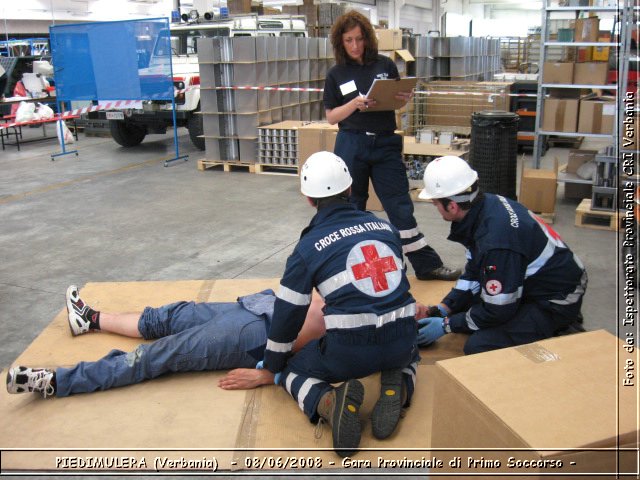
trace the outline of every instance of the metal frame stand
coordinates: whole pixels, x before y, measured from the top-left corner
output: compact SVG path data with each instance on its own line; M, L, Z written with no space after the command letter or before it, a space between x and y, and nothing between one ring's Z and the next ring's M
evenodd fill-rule
M60 119L55 127L58 128L58 136L60 141L62 152L53 154L51 154L51 161L54 161L56 157L72 154L75 154L76 157L78 157L78 151L74 150L66 151L66 145L64 139L64 135L62 126L62 122L66 120ZM63 104L62 100L57 102L58 108L58 112L63 112Z

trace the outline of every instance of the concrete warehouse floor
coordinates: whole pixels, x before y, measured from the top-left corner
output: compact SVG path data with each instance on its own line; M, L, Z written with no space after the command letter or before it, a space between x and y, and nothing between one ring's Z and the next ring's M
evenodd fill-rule
M197 171L196 164L205 155L191 146L186 130L179 130L180 152L189 154L189 161L163 167L164 160L174 154L173 135L150 135L138 148L124 149L109 138L86 137L82 132L78 143L68 148L77 148L80 156L66 155L51 161L49 156L60 151L56 139L23 145L19 152L13 145L0 152L0 250L3 256L0 265L0 367L7 368L63 307L66 287L73 283L83 286L86 282L234 278L268 278L281 276L287 258L314 212L299 194L297 176L249 173L244 167L225 173L221 169ZM583 309L586 328L616 332L617 286L618 281L617 232L574 227L576 200L564 200L562 183L558 190L555 228L586 265L590 278ZM449 266L464 265L464 248L445 239L449 228L431 204L415 203L418 225ZM545 155L544 166L552 166L554 156L563 164L569 149L553 148ZM42 136L41 129L22 129L26 138ZM602 146L584 142L581 148ZM530 166L530 155L523 160Z

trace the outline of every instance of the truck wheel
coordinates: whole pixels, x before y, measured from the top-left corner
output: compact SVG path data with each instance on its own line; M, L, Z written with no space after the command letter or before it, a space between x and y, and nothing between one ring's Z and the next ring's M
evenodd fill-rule
M198 136L203 134L203 117L198 113L194 113L189 117L187 126L189 133L190 138L195 147L203 151L205 150L205 142L204 138Z
M131 147L139 145L144 139L147 132L146 127L134 124L129 122L118 120L110 120L109 123L111 135L118 144L124 147Z

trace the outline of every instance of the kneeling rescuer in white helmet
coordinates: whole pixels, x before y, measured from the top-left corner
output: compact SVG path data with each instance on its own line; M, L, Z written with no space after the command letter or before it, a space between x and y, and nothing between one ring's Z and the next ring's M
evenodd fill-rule
M332 427L333 445L339 455L346 456L353 454L359 446L362 426L359 412L364 394L363 385L356 379L381 371L381 393L371 416L374 437L382 439L392 434L398 423L402 407L407 406L413 392L418 355L416 342L415 301L411 295L402 260L402 243L398 231L389 223L368 212L359 210L349 200L351 177L345 163L332 152L318 152L309 157L300 172L301 191L317 210L308 227L304 229L293 253L289 256L276 298L264 358L264 367L279 376L277 382L288 391L311 421L326 420ZM318 340L313 340L291 357L292 345L304 321L315 288L325 300L324 315L326 334ZM331 383L345 382L335 389Z
M479 192L478 175L463 159L450 155L433 160L425 169L424 188L419 195L421 199L432 200L444 220L451 222L449 240L462 244L467 249L465 270L452 289L437 306L429 307L427 318L419 320L418 342L420 346L428 345L449 332L470 334L464 348L466 354L470 354L529 343L554 336L582 330L581 306L587 283L587 274L581 261L569 248L555 230L521 204L499 195Z

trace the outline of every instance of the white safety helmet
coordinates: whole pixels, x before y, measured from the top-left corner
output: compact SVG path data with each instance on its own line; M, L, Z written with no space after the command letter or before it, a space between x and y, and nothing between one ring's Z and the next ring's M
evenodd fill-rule
M471 201L476 195L465 195L466 198L452 198L468 190L478 179L478 175L476 171L471 168L465 160L455 156L443 156L435 159L428 164L425 170L424 177L424 189L419 193L419 198L425 200L446 198L450 198L455 201Z
M323 151L312 154L308 158L302 167L300 175L301 191L305 196L315 198L323 198L333 196L345 191L351 186L352 180L345 162L339 157L333 153L326 151Z

